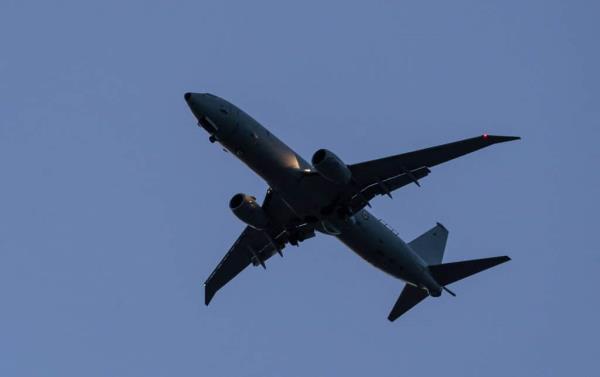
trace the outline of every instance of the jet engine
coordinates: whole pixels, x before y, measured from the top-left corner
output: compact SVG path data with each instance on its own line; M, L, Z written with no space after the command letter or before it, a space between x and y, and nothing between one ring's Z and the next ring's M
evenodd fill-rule
M351 170L332 152L325 149L319 149L312 157L312 164L319 174L328 180L338 184L347 184L351 179Z
M256 202L256 198L242 193L238 193L232 197L229 203L229 206L235 216L248 225L258 230L264 230L269 225L269 218L261 206Z

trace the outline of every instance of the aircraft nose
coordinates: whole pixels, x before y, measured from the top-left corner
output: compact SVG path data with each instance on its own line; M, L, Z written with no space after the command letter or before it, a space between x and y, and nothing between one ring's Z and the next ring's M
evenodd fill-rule
M195 116L200 120L203 117L209 116L214 118L215 110L219 108L219 101L216 97L211 95L207 93L187 92L183 95L187 105Z
M202 93L196 93L188 92L184 94L184 98L187 104L194 114L198 117L202 115L206 111L205 101L204 97Z
M185 101L189 104L196 103L200 103L205 101L205 97L204 93L185 92L184 97Z

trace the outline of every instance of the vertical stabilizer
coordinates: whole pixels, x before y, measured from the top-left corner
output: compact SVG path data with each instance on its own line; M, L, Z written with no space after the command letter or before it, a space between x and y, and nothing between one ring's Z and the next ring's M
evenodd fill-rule
M429 265L436 265L442 262L444 252L448 236L448 230L441 224L437 222L437 225L412 241L407 245L415 252Z

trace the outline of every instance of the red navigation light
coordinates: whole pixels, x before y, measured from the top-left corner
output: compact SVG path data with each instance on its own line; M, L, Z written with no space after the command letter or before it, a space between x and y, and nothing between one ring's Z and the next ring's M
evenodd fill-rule
M489 135L486 133L484 133L483 136L484 139L487 139Z

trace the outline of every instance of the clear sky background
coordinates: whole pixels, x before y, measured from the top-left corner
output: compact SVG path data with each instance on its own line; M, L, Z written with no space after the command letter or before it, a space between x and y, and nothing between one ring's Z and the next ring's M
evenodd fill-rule
M592 375L597 371L600 264L598 245L600 134L599 13L598 1L395 1L371 2L33 1L2 0L0 8L0 376L366 376L539 376ZM212 92L239 105L306 158L323 146L352 163L488 133L523 136L523 141L494 146L435 168L418 189L414 185L397 192L394 200L376 198L373 210L409 241L440 221L451 231L445 261L509 254L514 261L451 286L458 296L429 299L392 324L385 319L404 284L369 266L335 239L321 235L268 261L267 270L249 268L219 293L209 307L204 307L202 284L244 227L228 210L227 200L238 191L263 197L267 185L232 156L221 151L196 124L182 97L185 91Z

